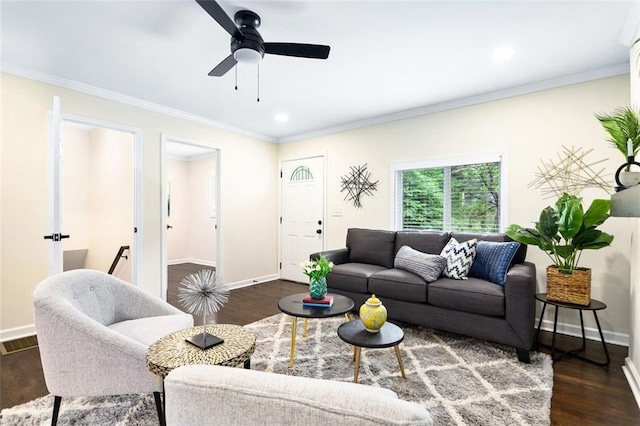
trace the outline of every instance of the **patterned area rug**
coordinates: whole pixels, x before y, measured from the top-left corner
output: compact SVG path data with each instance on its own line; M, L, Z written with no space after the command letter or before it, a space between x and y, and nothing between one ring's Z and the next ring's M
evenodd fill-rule
M396 357L393 348L362 350L359 383L388 388L396 392L401 399L418 402L430 410L436 425L548 425L550 421L550 407L553 375L551 359L547 354L534 353L530 365L518 363L514 348L449 333L398 323L405 331L405 339L400 345L407 379L401 377ZM344 318L309 320L309 337L302 337L302 321L299 322L294 368L288 369L291 332L291 319L282 313L246 326L257 335L257 349L251 361L252 369L287 374L351 382L353 378L353 352L351 347L338 338L335 330ZM107 398L81 398L63 400L58 424L109 425L158 425L155 407L152 395L127 395ZM40 425L49 423L53 404L53 397L47 396L0 412L0 425Z
M394 349L362 349L358 383L392 389L401 399L417 402L429 409L436 425L548 425L550 421L550 409L553 379L552 360L547 354L532 353L532 364L520 364L513 348L455 334L399 323L395 323L403 328L406 337L400 346L407 379L402 379ZM354 372L353 349L337 336L336 329L344 321L343 317L309 321L308 338L302 338L302 320L298 321L294 369L288 369L291 337L291 319L282 313L247 326L257 335L257 348L251 360L252 369L285 374L352 382Z

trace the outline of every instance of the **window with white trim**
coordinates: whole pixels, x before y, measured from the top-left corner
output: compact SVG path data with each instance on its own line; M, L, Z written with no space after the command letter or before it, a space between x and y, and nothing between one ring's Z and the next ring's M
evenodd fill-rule
M398 230L440 230L450 232L499 232L503 229L505 204L504 185L504 166L501 154L475 157L416 162L408 164L392 164L392 172L395 183L395 192L393 207L394 228Z

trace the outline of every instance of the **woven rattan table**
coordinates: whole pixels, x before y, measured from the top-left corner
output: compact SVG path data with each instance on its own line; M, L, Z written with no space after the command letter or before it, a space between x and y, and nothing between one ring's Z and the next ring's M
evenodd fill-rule
M205 350L199 348L185 341L189 337L203 332L203 326L198 326L178 331L163 337L151 345L147 351L147 366L150 372L165 377L170 371L181 366L190 365L219 365L235 367L241 365L250 369L250 358L255 350L256 339L254 334L241 326L226 324L207 324L207 332L223 339L224 343Z

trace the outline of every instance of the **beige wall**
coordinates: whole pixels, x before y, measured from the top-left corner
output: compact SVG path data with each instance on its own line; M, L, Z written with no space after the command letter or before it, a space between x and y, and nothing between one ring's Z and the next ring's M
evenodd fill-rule
M0 168L1 180L1 233L3 249L0 258L0 287L2 294L0 321L0 330L5 331L33 324L31 295L36 284L47 276L47 242L41 237L48 232L48 201L47 152L48 128L47 113L51 108L53 95L60 95L63 112L143 129L143 200L142 223L138 225L141 233L143 254L140 287L151 294L161 297L161 222L164 202L161 198L160 165L160 134L164 133L205 142L220 150L221 166L219 173L222 199L218 222L223 229L221 250L224 254L221 267L228 282L244 281L277 274L277 145L193 122L157 113L8 74L2 74L2 163Z
M103 271L108 271L115 256L121 246L133 246L134 212L134 171L133 159L134 139L132 134L101 128L91 131L91 174L89 230L90 240L86 267ZM128 259L121 259L113 275L131 282L131 251L127 253Z
M508 180L507 223L529 224L537 219L540 210L553 202L541 198L540 191L528 187L541 160L554 158L564 145L594 150L587 158L595 160L610 157L603 165L610 174L614 172L623 159L605 142L606 136L593 114L629 104L629 75L569 86L389 123L285 144L280 147L280 161L327 152L327 195L326 248L343 248L348 227L366 227L388 229L390 225L390 163L500 152L506 153ZM581 265L593 268L592 297L604 301L610 307L600 315L603 328L611 332L625 334L629 332L629 310L628 301L630 264L628 223L622 219L611 218L601 228L617 236L611 248L583 253ZM347 173L350 166L367 163L373 180L379 180L378 190L373 197L364 197L362 209L356 209L343 199L344 194L340 192L340 177ZM548 259L537 247L529 247L528 259L535 262L538 268L538 289L542 292L545 288L544 268L550 263ZM609 198L602 190L587 190L582 194L587 202L594 198ZM561 321L570 324L579 324L576 318L562 311ZM334 208L342 208L343 217L330 215ZM595 326L591 318L586 318L586 326ZM614 185L612 175L608 179Z
M62 183L63 223L61 229L72 237L64 242L64 250L87 249L87 253L85 267L107 272L121 246L132 246L134 210L134 186L133 157L134 139L132 134L101 128L87 131L65 128L63 136L64 151L62 169ZM131 251L127 251L126 258L121 258L113 275L131 283L132 277L132 260Z
M64 242L64 250L89 249L89 241L91 202L91 137L88 131L65 128L63 133L64 147L64 160L62 170L62 184L63 192L62 201L63 205L62 230L72 237Z
M217 260L216 239L216 218L211 216L212 176L216 174L216 159L215 154L206 158L191 160L167 159L167 174L168 180L171 184L171 215L167 223L174 228L167 231L167 259L169 263L178 263L186 261L215 266Z

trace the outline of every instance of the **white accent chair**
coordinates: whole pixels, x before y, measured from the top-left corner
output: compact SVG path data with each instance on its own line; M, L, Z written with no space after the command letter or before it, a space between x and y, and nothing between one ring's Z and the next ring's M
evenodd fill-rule
M36 329L42 364L47 388L54 397L52 425L56 425L62 397L99 396L126 394L153 393L161 424L163 419L162 405L160 393L163 389L162 379L148 371L146 364L146 351L150 344L167 334L193 326L193 318L156 297L150 295L132 285L105 273L93 270L73 270L47 278L36 287L33 296Z
M274 425L282 426L373 425L432 425L433 421L428 410L419 404L398 399L392 390L353 383L292 376L232 367L201 365L190 365L173 369L165 379L167 425L186 426L199 426L208 424L253 426Z

